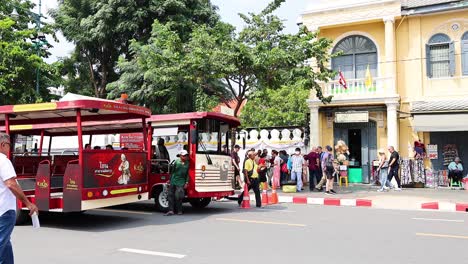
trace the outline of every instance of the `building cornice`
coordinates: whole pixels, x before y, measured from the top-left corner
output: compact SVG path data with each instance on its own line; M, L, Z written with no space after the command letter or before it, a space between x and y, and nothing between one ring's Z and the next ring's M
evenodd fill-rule
M324 10L305 13L302 16L303 24L309 29L322 28L320 27L336 26L345 24L362 23L373 21L383 21L384 19L388 21L401 17L401 5L399 1L395 1L371 1L369 2L356 4L352 7L348 7L345 5Z
M349 9L363 7L363 6L378 5L395 2L399 2L401 1L393 0L374 0L372 1L368 1L356 3L346 4L341 5L337 6L333 6L315 9L307 10L301 13L301 15L307 15L326 12L334 11L344 9Z
M400 100L400 96L397 94L391 95L380 97L367 97L357 98L347 99L349 98L343 99L332 99L332 103L326 104L322 103L319 99L308 99L307 102L309 108L324 107L338 107L346 105L346 106L353 105L379 104L392 105L399 105Z

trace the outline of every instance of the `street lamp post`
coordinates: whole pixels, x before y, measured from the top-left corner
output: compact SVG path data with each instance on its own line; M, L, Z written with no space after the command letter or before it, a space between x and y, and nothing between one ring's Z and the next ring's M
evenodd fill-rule
M41 12L42 4L42 0L39 0L38 7L38 13L35 13L29 10L27 10L28 14L30 14L36 24L37 36L30 37L33 44L33 47L36 51L39 58L42 47L48 45L48 43L43 32L41 32L41 19L42 15ZM39 64L36 70L36 94L37 98L39 96L40 84L40 64ZM15 7L11 15L14 19L18 19L20 15L19 14Z

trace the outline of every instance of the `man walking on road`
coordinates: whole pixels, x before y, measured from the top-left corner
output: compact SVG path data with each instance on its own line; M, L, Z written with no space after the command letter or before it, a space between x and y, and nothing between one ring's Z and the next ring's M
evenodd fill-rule
M388 149L391 154L389 162L389 168L388 177L388 181L391 183L392 178L395 177L396 180L398 185L395 189L395 191L401 191L401 182L398 174L399 172L399 153L396 151L395 150L393 146L389 146L389 148Z
M305 161L302 155L301 156L301 152L300 148L296 148L295 151L294 156L293 154L290 158L291 162L291 169L290 167L291 173L291 180L296 180L297 182L296 186L297 190L297 192L301 192L303 185L302 181L302 177L303 167L305 163Z
M188 152L185 150L181 150L179 153L179 159L176 160L172 166L170 182L168 187L169 189L168 199L169 201L169 211L165 215L167 216L174 215L174 209L176 210L178 215L182 215L182 203L185 196L185 190L188 186L189 179L188 174L189 169Z
M245 162L244 167L244 180L248 187L248 191L253 190L255 194L256 203L256 207L261 207L261 199L259 187L259 181L258 166L256 162L255 161L255 155L256 157L255 151L249 151L248 154L248 158ZM238 204L241 205L243 198L243 193L241 193L238 198Z
M14 264L14 259L12 245L10 241L10 237L16 221L16 212L17 208L16 199L21 200L24 205L30 210L30 215L38 213L38 209L35 204L31 203L27 198L16 180L16 174L13 166L11 162L8 158L11 143L9 135L0 132L0 179L1 177L0 186L0 263L5 264Z

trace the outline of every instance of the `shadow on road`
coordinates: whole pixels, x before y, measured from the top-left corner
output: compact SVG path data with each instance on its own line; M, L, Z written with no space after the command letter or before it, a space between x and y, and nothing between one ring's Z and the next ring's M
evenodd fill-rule
M40 216L41 226L45 228L52 228L77 231L94 232L104 232L129 229L145 226L159 226L186 223L202 220L208 217L234 213L237 214L259 212L263 209L256 209L252 203L253 208L247 209L240 209L236 202L214 202L204 209L197 209L187 205L183 206L184 215L167 216L163 216L163 213L156 212L152 203L146 201L142 202L129 204L110 207L78 213L65 213L41 212ZM271 211L280 211L288 208L280 205L276 205L271 207L266 207Z

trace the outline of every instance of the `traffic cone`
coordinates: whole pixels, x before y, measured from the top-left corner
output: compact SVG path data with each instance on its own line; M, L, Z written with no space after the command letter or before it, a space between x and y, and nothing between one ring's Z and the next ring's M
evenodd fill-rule
M267 195L268 186L266 182L263 185L262 197L261 198L262 206L265 206L269 204L268 193Z
M247 184L244 185L243 200L241 204L241 208L245 209L249 209L250 207L250 198Z
M269 199L269 204L278 204L278 194L277 196L276 188L275 184L272 184L272 190L271 197Z

